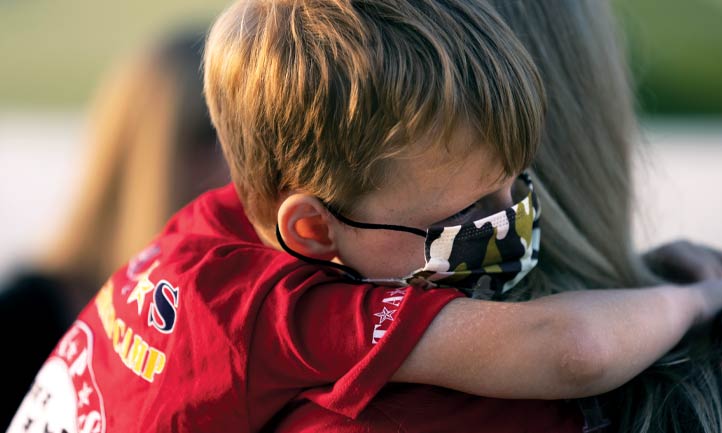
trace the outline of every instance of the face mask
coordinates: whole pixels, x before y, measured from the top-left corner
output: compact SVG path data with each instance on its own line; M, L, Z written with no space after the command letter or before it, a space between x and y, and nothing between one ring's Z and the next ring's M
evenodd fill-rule
M387 285L418 286L423 288L454 287L464 291L468 296L486 299L499 297L517 284L537 264L540 239L539 217L540 207L530 177L524 172L517 180L527 191L523 199L503 211L464 224L442 227L431 227L425 231L411 227L363 223L350 220L328 206L330 212L343 223L357 228L390 230L408 232L425 238L425 266L401 278L381 279L365 278L352 269L343 265L309 258L292 251L286 246L277 229L277 236L280 244L287 252L306 261L333 266L344 271L352 278L358 281Z

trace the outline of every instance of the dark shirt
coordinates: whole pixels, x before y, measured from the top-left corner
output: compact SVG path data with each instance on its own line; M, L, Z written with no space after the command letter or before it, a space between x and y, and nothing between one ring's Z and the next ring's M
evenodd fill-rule
M4 348L3 355L0 359L0 368L4 373L2 394L4 400L0 406L0 431L5 431L33 381L36 374L58 341L72 323L72 316L66 302L64 284L59 280L47 275L31 271L18 274L0 285L0 339Z

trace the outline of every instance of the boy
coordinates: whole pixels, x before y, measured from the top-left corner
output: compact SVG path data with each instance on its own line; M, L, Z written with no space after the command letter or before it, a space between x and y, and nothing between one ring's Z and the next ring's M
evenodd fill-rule
M233 185L206 194L177 214L148 248L112 276L55 349L20 408L9 431L161 431L261 431L291 402L305 400L354 418L387 381L426 383L486 396L512 398L571 398L601 393L628 380L673 346L693 324L709 318L722 307L721 283L683 288L567 293L516 305L464 299L464 292L453 288L429 288L437 277L464 290L504 291L533 266L538 232L532 185L517 177L533 158L542 123L543 91L532 62L505 25L486 6L470 1L318 1L251 1L234 4L219 18L209 36L206 55L206 96L233 178ZM485 231L483 269L463 251L460 260L453 249L465 236L444 237L458 227L469 228L473 242ZM386 287L367 280L405 280L415 285Z

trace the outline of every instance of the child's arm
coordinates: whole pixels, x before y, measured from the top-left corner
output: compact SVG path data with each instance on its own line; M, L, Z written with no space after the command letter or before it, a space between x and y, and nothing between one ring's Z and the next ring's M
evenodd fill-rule
M393 381L431 384L487 397L552 399L575 398L599 394L618 387L638 374L671 349L693 325L711 319L722 306L722 279L688 286L665 286L643 289L591 290L562 293L523 303L507 303L461 299L453 300L440 312L410 355L393 377Z

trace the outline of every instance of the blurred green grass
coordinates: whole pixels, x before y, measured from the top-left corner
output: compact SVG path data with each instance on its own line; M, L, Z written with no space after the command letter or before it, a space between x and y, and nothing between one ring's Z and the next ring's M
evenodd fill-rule
M229 1L225 0L165 0L153 1L131 0L112 2L105 0L73 0L66 2L46 0L0 0L0 109L27 108L75 108L83 106L104 73L118 56L174 29L185 26L207 26ZM626 32L642 108L650 114L700 114L722 113L722 0L614 0L614 4Z
M616 0L615 4L617 13L626 34L632 69L634 73L641 105L645 112L656 114L722 114L722 0Z
M205 28L229 2L225 0L165 0L161 1L127 0L116 2L105 0L75 0L65 1L43 0L0 0L0 108L72 108L82 106L87 100L104 72L110 68L117 57L175 29L186 27Z

